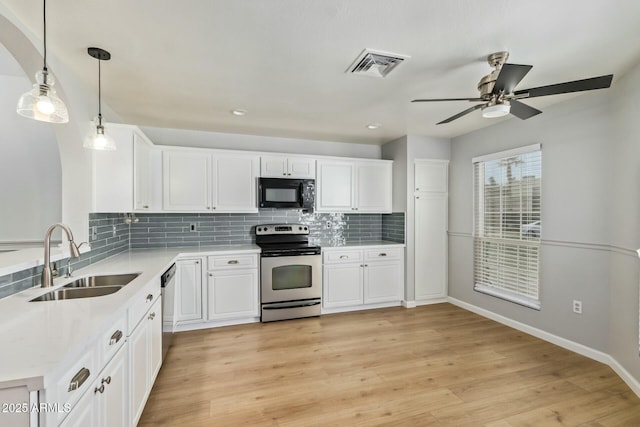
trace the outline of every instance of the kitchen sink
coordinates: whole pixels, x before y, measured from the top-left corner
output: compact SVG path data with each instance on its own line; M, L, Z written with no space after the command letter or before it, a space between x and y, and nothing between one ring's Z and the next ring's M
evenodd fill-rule
M73 299L95 297L109 295L116 292L139 276L140 273L133 273L129 274L98 275L79 278L63 286L59 289L51 291L31 300L32 302L43 301L51 301Z
M125 274L103 275L89 276L77 279L70 283L63 286L63 288L93 288L117 286L121 287L127 284L139 276L140 273L135 273L131 274Z
M51 301L73 299L93 297L102 296L112 294L119 290L124 286L120 285L118 286L85 287L84 288L76 287L68 288L64 287L60 289L46 293L38 297L31 300L31 302L44 301Z

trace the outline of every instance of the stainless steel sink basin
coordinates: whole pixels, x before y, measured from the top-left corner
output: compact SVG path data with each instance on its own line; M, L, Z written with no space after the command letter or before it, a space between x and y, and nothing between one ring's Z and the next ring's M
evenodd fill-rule
M140 273L133 273L131 274L98 275L80 278L70 283L63 286L63 288L94 288L116 286L122 287L138 277Z
M79 278L57 290L51 291L31 300L32 302L43 301L51 301L73 299L95 297L112 294L116 292L140 275L140 273L132 273L130 274L98 275Z
M83 287L74 287L68 288L64 287L60 289L46 293L39 297L29 300L33 302L42 301L51 301L72 299L94 297L108 295L116 292L124 286L122 284L117 286Z

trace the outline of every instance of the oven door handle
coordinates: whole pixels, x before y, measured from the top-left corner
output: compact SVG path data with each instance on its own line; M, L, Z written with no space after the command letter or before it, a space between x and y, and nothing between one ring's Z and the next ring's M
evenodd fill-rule
M263 306L263 310L274 310L287 309L303 307L308 307L318 305L322 302L318 301L314 301L316 302L301 303L301 304L282 306Z

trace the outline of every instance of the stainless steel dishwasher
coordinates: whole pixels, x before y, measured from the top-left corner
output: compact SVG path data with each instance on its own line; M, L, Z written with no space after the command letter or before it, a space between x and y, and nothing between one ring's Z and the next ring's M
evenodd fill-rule
M162 309L162 317L163 321L162 325L162 359L164 359L172 342L172 337L174 332L175 322L175 292L176 294L175 283L176 265L174 264L161 275L161 287Z

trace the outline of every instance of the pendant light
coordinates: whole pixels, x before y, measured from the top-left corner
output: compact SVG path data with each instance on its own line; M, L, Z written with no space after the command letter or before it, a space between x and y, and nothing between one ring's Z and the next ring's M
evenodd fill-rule
M115 150L116 146L114 140L109 135L105 133L105 129L103 123L101 111L101 62L104 61L110 60L111 56L109 52L100 48L91 47L87 49L89 55L98 60L98 116L95 118L90 131L83 145L86 148L97 150Z
M43 55L43 69L37 72L35 76L36 82L31 90L20 97L17 107L17 113L22 116L41 121L53 123L67 123L69 119L67 108L64 103L56 94L54 87L55 81L53 76L49 75L47 67L46 23L46 0L43 0L43 40L44 44Z

